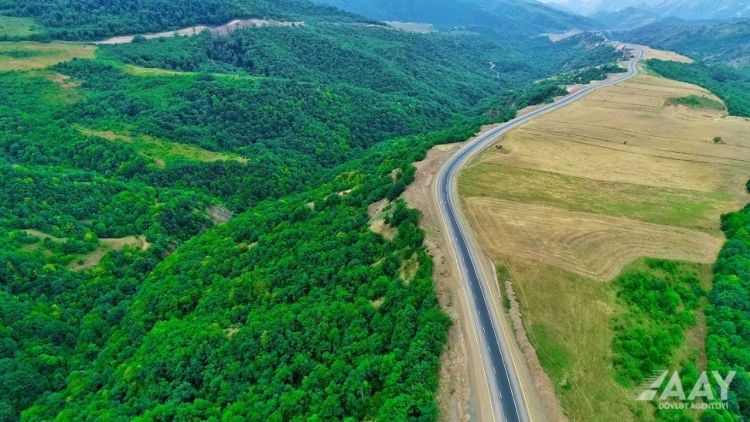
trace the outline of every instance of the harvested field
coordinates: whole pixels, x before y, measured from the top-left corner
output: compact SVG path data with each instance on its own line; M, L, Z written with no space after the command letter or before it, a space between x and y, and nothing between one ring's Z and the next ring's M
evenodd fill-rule
M640 257L650 257L706 263L713 263L723 243L720 237L696 231L601 215L571 212L552 207L531 205L517 202L486 198L468 198L465 202L468 218L482 229L478 231L479 240L491 256L505 257L557 267L575 274L601 281L608 281L617 276L625 265Z
M653 49L647 46L643 46L637 45L638 46L627 45L633 47L637 47L643 49L645 53L645 59L655 59L667 61L674 61L684 63L693 63L693 59L679 54L674 52Z
M728 211L736 209L736 201L732 195L681 189L660 188L628 183L607 182L543 171L484 163L478 163L465 170L461 175L461 194L466 197L488 197L530 204L552 206L567 210L624 217L646 222L710 231L715 231L719 226L718 216Z
M461 175L458 186L465 212L483 248L497 266L507 269L522 310L523 325L545 371L550 377L569 420L653 420L653 406L627 401L628 391L615 381L612 350L613 322L624 311L611 280L646 257L670 259L704 270L706 283L710 283L710 269L724 240L719 226L721 214L742 207L750 198L744 185L750 176L750 121L727 116L718 98L700 87L641 74L627 82L600 90L570 105L532 121L506 134L498 147L481 154ZM684 342L672 357L677 366L697 356L699 366L704 364L705 323L699 311L697 326L687 331ZM700 101L674 101L697 97ZM721 136L723 143L713 141Z
M520 168L525 168L602 181L636 184L657 187L727 193L742 201L746 196L744 185L750 170L750 125L742 119L724 117L724 113L717 110L699 110L681 106L666 106L667 100L693 94L714 97L698 87L649 76L640 76L635 80L602 90L556 112L535 120L506 135L502 151L493 151L481 157L480 162ZM715 145L712 139L721 136L726 145Z

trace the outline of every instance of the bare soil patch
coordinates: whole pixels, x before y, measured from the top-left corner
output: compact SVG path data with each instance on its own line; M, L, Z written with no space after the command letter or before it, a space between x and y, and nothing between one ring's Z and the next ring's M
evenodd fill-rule
M553 34L548 34L548 38L553 42L558 42L573 36L583 33L583 30L574 29L563 33Z
M234 20L224 25L216 27L211 27L202 25L185 28L179 30L148 34L143 35L146 39L167 38L177 36L191 36L199 34L205 30L209 30L213 34L222 36L226 36L236 30L254 27L283 27L306 26L306 23L302 21L295 22L291 22L261 19L247 19L245 20ZM95 44L127 44L132 42L136 35L130 35L128 36L120 36L93 43Z
M387 21L383 23L385 23L391 27L400 30L408 32L418 33L425 34L437 32L433 24L407 22L391 21Z

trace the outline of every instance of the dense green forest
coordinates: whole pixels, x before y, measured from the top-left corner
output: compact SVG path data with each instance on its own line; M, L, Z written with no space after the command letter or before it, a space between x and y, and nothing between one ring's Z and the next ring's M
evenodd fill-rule
M615 355L614 362L617 382L630 389L636 388L658 371L671 367L678 368L685 386L694 385L698 378L698 352L681 357L677 354L685 345L686 331L695 326L698 320L696 313L702 306L706 293L701 284L708 275L704 268L698 264L646 258L624 271L614 282L618 290L618 298L627 310L613 321L614 338L612 348ZM684 409L656 409L655 414L657 421L686 422L693 420Z
M477 29L472 35L416 34L348 24L358 17L291 0L253 9L262 16L303 18L307 27L245 29L225 38L209 34L100 47L95 59L69 61L44 70L0 72L0 350L0 420L403 420L435 420L438 361L449 321L441 311L431 282L432 262L423 247L416 213L397 200L415 174L412 166L432 145L466 139L483 123L511 119L518 108L552 99L561 90L553 75L596 80L617 55L589 35L554 43L542 38L502 37L496 31ZM46 2L0 2L3 13L35 17L54 37L85 38L190 25L205 15L219 23L248 2L138 3ZM391 202L386 222L395 235L391 241L369 230L368 205L383 198ZM12 50L6 57L35 59Z
M153 33L180 29L198 25L223 25L235 19L249 18L297 19L303 17L307 20L368 21L363 18L343 12L334 8L299 0L97 0L86 1L77 0L0 0L0 11L9 16L32 18L44 28L44 34L34 35L32 39L94 40L119 35Z
M697 85L710 90L724 101L730 114L737 116L750 117L750 74L744 69L739 69L720 64L708 64L698 63L688 64L669 61L650 60L646 62L649 69L664 77Z
M256 18L313 22L362 22L383 25L369 19L392 21L421 22L443 25L448 30L455 26L491 29L505 35L535 36L545 32L558 32L574 29L594 29L597 25L591 20L534 2L508 0L500 1L417 0L406 3L400 1L384 0L357 2L330 0L313 2L304 0L129 0L125 1L105 0L55 0L49 1L27 0L0 0L0 9L3 15L33 19L40 27L40 31L25 36L31 39L97 40L119 35L129 35L162 32L200 25L219 26L236 19ZM326 3L360 14L355 15L320 3Z
M706 348L709 370L716 370L723 374L733 371L738 371L732 383L729 398L729 411L745 420L750 419L750 275L748 271L750 260L750 206L746 206L743 210L722 216L722 228L729 239L720 253L714 268L714 286L709 296L711 304L707 310L708 335ZM715 411L707 411L702 418L703 422L724 420Z

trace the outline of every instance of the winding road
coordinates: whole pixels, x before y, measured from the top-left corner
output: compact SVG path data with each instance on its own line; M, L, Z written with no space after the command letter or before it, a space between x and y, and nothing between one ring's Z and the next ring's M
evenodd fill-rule
M494 129L461 148L440 170L435 187L435 194L444 226L458 267L469 304L470 319L477 336L481 365L486 375L490 402L495 422L533 422L526 395L516 365L525 365L524 356L512 356L508 339L513 339L514 333L506 333L499 320L500 305L488 283L494 283L495 277L491 272L487 274L479 246L474 243L468 224L463 217L457 192L457 174L475 156L490 146L497 138L510 130L531 120L565 106L599 89L619 83L631 78L637 74L637 64L644 56L643 50L637 50L636 57L629 61L627 73L616 79L586 88L559 101L519 118L510 121Z

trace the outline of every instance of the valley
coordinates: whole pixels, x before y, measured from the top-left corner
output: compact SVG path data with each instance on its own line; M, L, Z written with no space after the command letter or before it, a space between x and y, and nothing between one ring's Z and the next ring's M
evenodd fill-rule
M750 83L746 0L625 0L547 1L525 0L0 0L0 421L356 421L483 422L598 421L721 422L750 419L750 162ZM736 372L727 398L696 401L726 407L706 410L661 409L661 400L631 401L657 371L677 370L686 389L705 371Z

